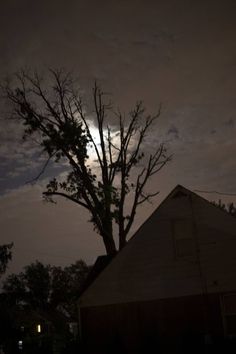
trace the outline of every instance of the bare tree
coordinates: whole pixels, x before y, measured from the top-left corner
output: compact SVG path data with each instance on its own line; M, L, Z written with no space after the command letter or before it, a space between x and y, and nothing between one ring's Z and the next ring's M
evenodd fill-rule
M116 253L114 223L118 225L119 250L123 248L135 217L137 207L157 195L157 191L150 193L145 193L145 188L150 177L159 172L171 157L166 154L166 147L162 144L158 145L155 151L147 156L143 153L143 146L144 140L153 123L160 114L160 110L153 116L146 114L142 102L138 102L135 107L129 114L129 119L125 119L123 114L119 111L114 111L111 102L107 102L107 97L95 81L92 93L93 121L96 125L99 138L99 143L95 138L91 129L91 114L87 113L87 108L81 95L71 75L64 72L50 70L52 84L45 87L44 81L37 73L29 74L23 71L16 75L17 84L5 84L3 88L5 96L13 107L13 117L22 121L25 127L24 137L38 137L41 148L46 152L48 157L44 166L38 177L42 174L52 159L56 164L66 160L70 169L65 179L53 178L47 186L43 196L49 200L56 196L61 196L85 208L90 212L92 221L98 233L103 239L107 254ZM96 157L96 163L90 161L92 148ZM131 207L127 210L127 197L131 203Z

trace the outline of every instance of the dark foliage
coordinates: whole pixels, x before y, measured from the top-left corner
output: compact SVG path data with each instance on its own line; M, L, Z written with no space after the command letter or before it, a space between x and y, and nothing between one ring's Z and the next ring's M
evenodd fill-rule
M236 207L235 207L233 202L227 204L227 205L221 202L223 201L219 200L218 202L213 201L212 204L216 206L222 210L226 212L235 217L236 217Z
M41 262L37 261L25 267L22 273L9 275L3 283L3 292L8 295L9 300L12 304L16 305L21 303L29 305L33 309L37 309L45 311L56 310L65 314L71 317L77 317L76 304L80 288L85 280L90 269L84 261L80 260L73 264L64 268L47 265L43 265Z

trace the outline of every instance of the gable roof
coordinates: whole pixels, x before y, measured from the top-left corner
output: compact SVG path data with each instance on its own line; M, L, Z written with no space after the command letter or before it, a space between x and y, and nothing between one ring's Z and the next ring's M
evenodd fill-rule
M114 258L111 262L98 276L82 295L79 301L81 307L98 306L115 303L124 303L132 301L143 301L166 297L182 296L200 293L202 289L202 284L199 278L199 268L195 261L189 259L176 259L174 252L173 231L171 224L173 220L191 220L194 224L196 236L201 244L208 243L213 245L217 238L217 244L226 239L236 242L236 218L223 211L203 198L183 187L178 184L146 221L141 226L123 249ZM211 267L218 269L218 278L220 270L217 266L217 260L220 255L219 253L228 242L224 244L214 248L213 253ZM205 246L203 256L206 263L207 251ZM231 245L225 252L230 253ZM233 255L229 259L234 259Z
M114 257L115 255L113 254L111 255L104 255L98 256L94 264L88 274L79 291L79 298L95 280L98 276L108 265Z

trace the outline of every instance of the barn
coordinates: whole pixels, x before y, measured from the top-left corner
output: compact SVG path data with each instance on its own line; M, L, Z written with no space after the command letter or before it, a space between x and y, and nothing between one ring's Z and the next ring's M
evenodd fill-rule
M184 187L178 185L168 196L133 236L121 252L116 255L81 295L79 301L79 313L81 329L81 338L87 354L109 353L175 353L200 352L203 348L225 348L233 345L236 332L236 218Z

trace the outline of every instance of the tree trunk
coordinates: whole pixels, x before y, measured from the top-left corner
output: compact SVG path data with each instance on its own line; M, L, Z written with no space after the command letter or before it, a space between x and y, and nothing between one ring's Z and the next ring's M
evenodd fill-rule
M126 245L126 241L125 236L124 234L120 234L119 237L119 251Z
M113 235L109 236L105 235L107 236L103 236L103 240L106 250L107 255L115 255L113 254L117 253L116 246L112 236Z
M103 220L102 225L103 223L103 231L102 236L103 240L106 250L107 255L111 255L116 253L117 251L115 243L113 236L113 228L111 214L109 208L107 208L106 212L106 216Z

